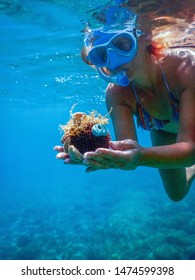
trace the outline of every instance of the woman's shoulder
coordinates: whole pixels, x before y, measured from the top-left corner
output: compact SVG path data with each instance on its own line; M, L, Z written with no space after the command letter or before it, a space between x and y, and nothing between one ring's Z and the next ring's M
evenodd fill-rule
M166 55L162 58L162 62L163 61L167 63L170 64L170 62L176 64L174 63L180 64L184 62L188 64L187 65L191 66L190 67L195 65L195 50L191 48L183 47L176 47L174 48L170 48Z
M184 49L174 49L169 55L164 58L162 62L162 66L167 74L169 81L173 83L173 87L178 88L180 92L184 91L185 89L194 85L195 69L195 52L186 48L182 48Z
M133 101L132 94L132 90L131 86L124 87L116 85L117 84L109 84L106 90L106 98L108 102L111 102L123 105L127 105L131 102Z
M116 95L121 97L121 98L126 96L130 94L129 93L133 90L132 89L130 85L125 87L121 86L119 86L115 84L109 83L111 84L108 84L106 91L107 94L112 94L114 96Z

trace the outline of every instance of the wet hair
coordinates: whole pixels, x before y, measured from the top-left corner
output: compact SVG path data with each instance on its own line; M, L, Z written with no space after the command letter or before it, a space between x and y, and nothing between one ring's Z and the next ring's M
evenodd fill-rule
M160 56L162 56L164 47L162 45L158 44L157 44L154 42L151 43L151 44L147 46L147 49L148 53L157 57Z

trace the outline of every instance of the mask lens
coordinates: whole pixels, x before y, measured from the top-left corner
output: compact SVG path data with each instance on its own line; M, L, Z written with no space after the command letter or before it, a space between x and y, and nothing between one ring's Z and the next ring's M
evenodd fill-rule
M106 48L102 47L95 47L91 49L88 55L91 62L96 66L101 66L99 67L106 66L107 62L107 52Z
M133 41L131 37L129 36L121 35L113 39L112 44L114 47L120 50L125 52L129 52L132 48L133 44Z

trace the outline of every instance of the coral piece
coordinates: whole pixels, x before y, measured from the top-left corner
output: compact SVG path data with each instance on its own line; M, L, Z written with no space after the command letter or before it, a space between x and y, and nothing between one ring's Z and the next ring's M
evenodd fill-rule
M66 125L60 125L61 130L64 132L61 141L63 143L65 152L68 152L68 146L73 145L78 149L81 154L83 154L88 151L94 151L98 148L102 147L105 148L109 148L110 134L106 126L108 123L108 118L99 114L95 111L93 111L87 115L83 112L77 112L73 114L72 111L74 107L71 108L70 115L70 119Z

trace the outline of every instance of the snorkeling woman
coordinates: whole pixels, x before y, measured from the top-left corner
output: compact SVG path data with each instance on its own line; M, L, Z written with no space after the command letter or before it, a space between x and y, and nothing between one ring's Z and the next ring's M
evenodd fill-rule
M87 152L79 162L86 164L88 172L100 169L116 168L126 170L133 170L140 166L144 166L158 168L165 189L170 199L174 201L182 200L186 195L195 176L195 61L195 55L192 49L184 48L176 48L172 49L164 55L159 55L156 47L149 42L148 37L135 29L128 26L124 29L111 29L99 28L87 31L85 46L81 52L83 60L96 69L100 77L109 83L106 92L106 103L111 116L117 141L111 141L109 149L100 148L93 152ZM150 132L153 147L141 147L138 142L134 115L137 120L137 125ZM71 146L67 155L59 145L53 148L58 151L57 158L62 159L67 163L74 163L74 158L81 158L79 152Z

